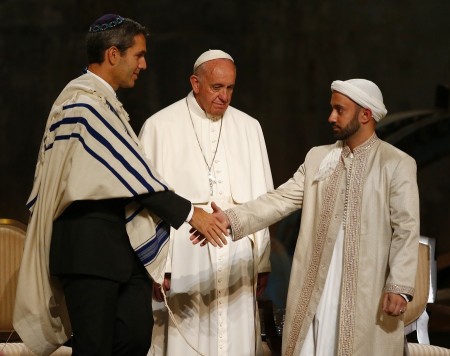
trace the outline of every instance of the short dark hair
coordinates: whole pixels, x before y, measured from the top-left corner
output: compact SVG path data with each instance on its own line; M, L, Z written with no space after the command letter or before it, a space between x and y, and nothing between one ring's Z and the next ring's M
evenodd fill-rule
M104 31L92 32L88 32L86 39L86 47L88 64L97 63L102 63L104 60L104 54L107 49L113 46L117 47L121 54L123 53L134 44L134 36L141 34L148 38L149 34L146 27L133 20L128 18L124 18L123 22L119 25Z

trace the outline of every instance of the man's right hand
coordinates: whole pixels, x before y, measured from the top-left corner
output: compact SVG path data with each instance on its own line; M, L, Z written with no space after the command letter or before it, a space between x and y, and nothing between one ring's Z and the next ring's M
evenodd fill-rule
M226 228L230 228L231 226L230 222L227 215L224 212L215 202L211 202L211 206L213 210L213 216L217 218L221 223L224 226L226 226Z
M217 246L222 247L227 244L226 238L227 234L227 229L224 223L215 216L198 207L194 207L194 213L192 219L188 222L193 228L196 232L196 235L200 236L205 239L214 246L217 247Z
M229 232L227 229L230 227L230 222L227 216L218 205L214 202L212 202L211 205L213 212L212 216L220 223L221 231L225 233L225 237L228 236ZM190 231L192 235L191 235L190 239L194 245L200 243L200 246L205 246L209 242L216 246L211 240L200 231L193 228ZM223 234L222 236L221 234L222 240L226 245L226 240Z

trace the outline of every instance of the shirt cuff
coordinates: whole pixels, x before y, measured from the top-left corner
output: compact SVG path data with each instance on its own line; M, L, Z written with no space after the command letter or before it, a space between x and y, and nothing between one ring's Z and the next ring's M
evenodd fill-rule
M186 219L186 222L189 222L192 218L194 211L194 207L191 203L191 206L190 211Z

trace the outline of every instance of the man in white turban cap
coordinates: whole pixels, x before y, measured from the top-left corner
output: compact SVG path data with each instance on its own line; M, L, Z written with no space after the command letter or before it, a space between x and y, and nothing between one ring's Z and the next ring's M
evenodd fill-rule
M343 81L337 80L332 82L330 90L339 92L345 95L364 108L369 108L372 112L372 117L378 122L386 116L387 111L383 102L383 97L381 91L375 83L365 79L349 79L351 80Z
M419 201L416 177L416 163L412 157L378 138L375 132L376 123L386 115L381 92L374 83L363 79L332 82L331 113L328 119L338 140L335 144L315 147L308 152L304 162L290 179L275 190L237 207L223 211L213 205L217 215L231 226L234 240L277 222L297 210L301 209L301 225L292 265L283 333L282 354L286 356L350 355L354 356L373 355L395 356L404 354L404 325L402 316L414 294L419 238ZM193 243L202 241L200 236Z
M200 55L195 62L190 80L192 91L185 97L154 114L144 123L140 136L146 155L177 193L193 202L196 206L210 211L210 201L216 201L222 206L231 207L255 198L273 188L271 173L264 138L259 122L231 105L236 79L236 68L233 58L227 53L218 49L210 49ZM264 289L270 269L270 238L268 229L263 229L242 239L239 243L229 243L222 248L214 248L211 244L204 248L194 248L189 240L190 226L186 223L180 230L171 229L170 254L166 268L166 277L162 286L167 292L167 307L160 287L155 289L153 306L155 325L153 329L151 355L216 356L253 356L262 354L262 343L256 298Z

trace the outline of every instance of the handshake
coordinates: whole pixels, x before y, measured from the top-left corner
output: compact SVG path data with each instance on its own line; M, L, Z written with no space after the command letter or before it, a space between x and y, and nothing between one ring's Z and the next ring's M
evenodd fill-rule
M205 246L208 242L217 248L217 246L222 247L227 244L226 236L229 235L230 222L226 214L212 201L211 206L213 210L211 214L200 208L194 206L194 213L189 223L192 227L190 231L191 234L190 239L194 245L200 243L200 246Z

